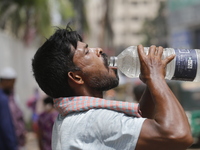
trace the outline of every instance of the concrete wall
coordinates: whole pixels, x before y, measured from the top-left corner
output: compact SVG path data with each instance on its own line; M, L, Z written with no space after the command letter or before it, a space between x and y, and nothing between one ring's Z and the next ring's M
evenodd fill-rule
M25 115L25 119L28 120L30 116L31 112L26 106L26 102L28 98L32 95L33 95L34 88L38 87L32 75L31 62L31 60L37 48L38 47L28 46L30 47L25 46L22 42L6 34L7 33L0 32L0 70L4 67L9 66L13 67L16 71L18 76L17 79L15 87L16 87L16 93L18 94L20 101L20 106L23 110Z

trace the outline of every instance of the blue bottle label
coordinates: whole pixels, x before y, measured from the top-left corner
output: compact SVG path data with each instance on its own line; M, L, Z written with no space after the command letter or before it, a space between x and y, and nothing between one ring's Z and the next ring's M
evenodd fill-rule
M175 69L174 76L173 75L172 80L176 80L189 81L193 81L195 79L197 71L197 63L198 63L196 51L192 49L175 49L176 59L175 65Z

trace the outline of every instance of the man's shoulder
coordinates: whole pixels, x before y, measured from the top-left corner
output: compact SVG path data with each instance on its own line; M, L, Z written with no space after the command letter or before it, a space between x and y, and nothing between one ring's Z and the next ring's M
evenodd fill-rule
M141 118L132 117L134 116L129 116L124 113L112 110L99 108L100 109L91 109L87 111L78 112L74 112L69 114L68 115L63 117L64 116L59 115L57 119L58 123L60 121L64 123L64 122L68 124L73 120L78 120L82 122L82 123L84 122L88 123L89 122L93 124L94 123L101 122L99 123L104 124L109 123L115 121L120 123L120 120L130 120L130 122L133 121L133 122Z
M54 140L58 140L57 139L56 137L62 133L62 136L65 137L66 135L70 135L70 140L75 140L79 139L80 141L84 141L85 144L85 140L95 141L97 145L99 143L102 147L102 144L97 140L107 140L109 146L109 139L116 139L114 143L117 144L121 145L122 147L126 146L122 143L127 143L127 141L131 141L131 145L135 145L136 140L140 132L140 131L144 118L139 118L128 116L126 114L119 112L111 110L105 109L90 109L90 110L82 112L77 112L69 114L63 118L60 114L54 126L54 130L53 131L54 135L56 135ZM90 145L92 144L91 142Z
M66 117L79 117L81 115L85 115L94 116L92 115L98 116L100 116L104 115L102 116L113 115L125 115L124 113L113 110L108 109L104 108L95 108L91 109L88 109L90 110L84 111L74 112L67 115Z

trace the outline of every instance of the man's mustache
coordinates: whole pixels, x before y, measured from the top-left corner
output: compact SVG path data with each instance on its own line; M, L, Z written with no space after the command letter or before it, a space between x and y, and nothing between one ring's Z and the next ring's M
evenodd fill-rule
M101 54L104 60L104 64L106 67L107 69L109 65L108 62L108 58L107 54L103 53Z

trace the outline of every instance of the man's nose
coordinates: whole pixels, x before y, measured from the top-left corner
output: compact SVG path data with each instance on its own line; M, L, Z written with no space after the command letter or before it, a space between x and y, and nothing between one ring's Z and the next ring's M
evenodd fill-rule
M104 51L100 48L96 48L97 56L100 57L103 52Z
M90 51L95 53L99 58L103 52L104 51L100 48L90 48Z

